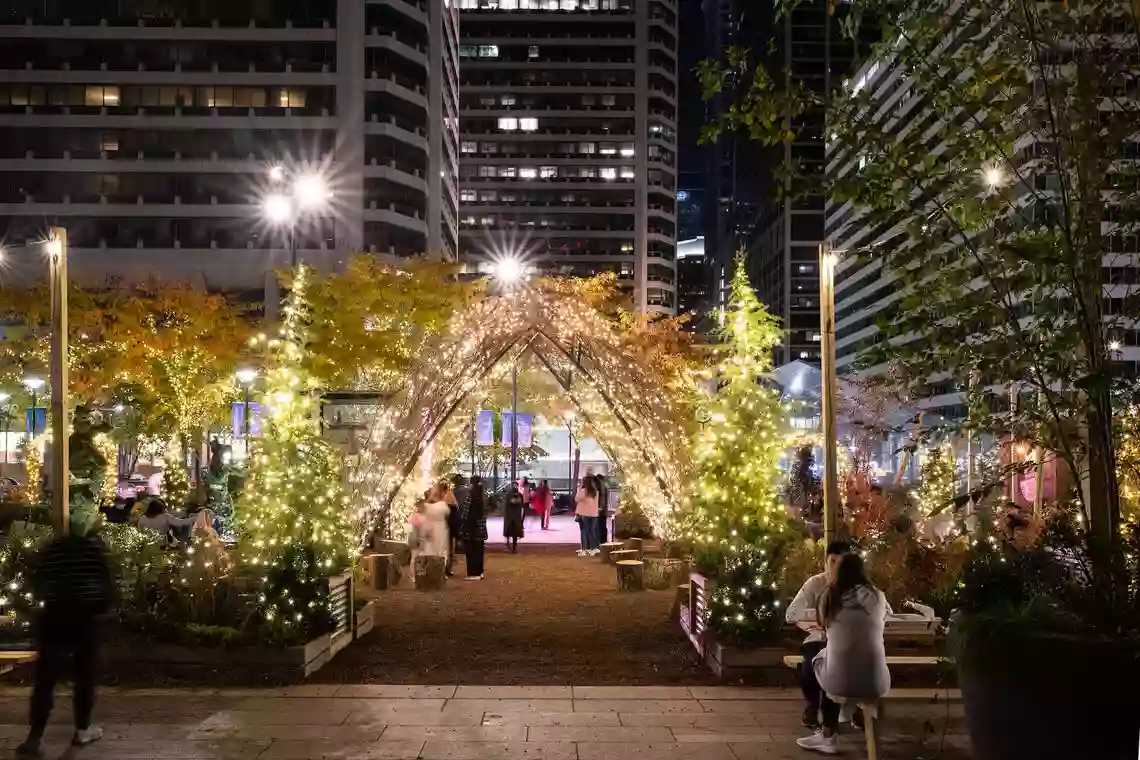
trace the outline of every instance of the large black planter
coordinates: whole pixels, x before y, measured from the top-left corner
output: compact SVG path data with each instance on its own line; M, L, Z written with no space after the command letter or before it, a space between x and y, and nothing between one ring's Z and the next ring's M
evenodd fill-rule
M1076 760L1083 757L1098 760L1136 760L1140 755L1140 652L1135 645L1086 638L1043 635L997 635L969 639L959 653L958 670L974 760Z

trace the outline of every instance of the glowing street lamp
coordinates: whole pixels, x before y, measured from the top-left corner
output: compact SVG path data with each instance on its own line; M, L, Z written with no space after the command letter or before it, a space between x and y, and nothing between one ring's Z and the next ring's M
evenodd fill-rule
M288 192L276 190L266 195L262 200L261 214L271 225L288 228L291 265L295 268L297 263L296 244L296 223L303 214L324 211L332 195L327 182L319 173L308 172L292 178ZM284 166L276 165L269 170L269 178L274 185L281 185L289 180Z
M992 191L1005 182L1005 172L999 165L993 165L984 169L983 176L985 182Z
M505 256L494 263L494 278L504 285L509 286L513 286L522 280L524 275L524 267L522 261L516 256Z

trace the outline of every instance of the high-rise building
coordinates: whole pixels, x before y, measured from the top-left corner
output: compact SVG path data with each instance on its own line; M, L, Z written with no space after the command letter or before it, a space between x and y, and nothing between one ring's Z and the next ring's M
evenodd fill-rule
M671 312L676 309L677 13L675 0L458 0L461 14L460 250L473 271L487 271L497 257L520 256L540 272L584 276L606 271L615 273L638 309Z
M821 98L821 104L802 115L792 127L796 139L764 152L757 164L762 201L748 258L750 279L762 300L782 322L786 336L776 355L776 365L796 360L820 363L819 246L824 240L825 199L822 192L825 163L824 126L828 93L841 84L855 63L856 45L840 29L845 7L834 9L828 0L805 0L784 16L776 17L769 4L763 4L768 15L753 21L769 28L773 43L764 62L772 76L782 80L785 87L798 83ZM795 165L804 178L803 185L820 187L820 192L786 194L775 169L781 164Z
M361 251L400 256L434 251L453 258L457 252L458 94L458 11L451 2L406 0L7 0L0 12L0 232L9 245L41 237L46 226L58 224L69 229L72 273L80 277L162 277L193 280L217 290L259 292L273 279L271 272L296 260L333 268L350 253Z

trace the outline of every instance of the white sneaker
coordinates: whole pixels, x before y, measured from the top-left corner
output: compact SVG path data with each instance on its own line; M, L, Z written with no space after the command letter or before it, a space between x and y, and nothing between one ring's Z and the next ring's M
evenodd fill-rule
M822 753L834 755L839 753L838 742L838 736L834 734L830 737L825 736L821 730L817 730L812 736L797 739L798 746L805 749Z
M104 732L103 728L96 726L92 726L82 730L76 730L71 743L76 746L86 746L103 738Z
M593 549L595 550L591 550L587 553L588 555L589 556L596 556L600 555L600 549Z
M466 579L468 581L479 581L483 580L483 575L478 575L480 576L467 576Z
M587 551L583 549L580 549L576 551L576 555L579 557L583 557L588 555Z

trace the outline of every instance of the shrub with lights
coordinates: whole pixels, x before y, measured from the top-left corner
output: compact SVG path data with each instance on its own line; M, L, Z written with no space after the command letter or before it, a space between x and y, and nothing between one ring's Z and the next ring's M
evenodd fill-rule
M331 620L327 595L322 591L326 577L347 567L355 541L348 517L348 498L343 487L339 452L321 436L314 422L315 387L301 368L306 351L305 330L307 307L305 297L308 270L302 265L294 273L279 338L270 341L263 401L263 434L251 452L245 489L236 508L240 530L239 544L244 565L263 579L258 603L266 633L271 639L287 643L307 640L330 630Z
M721 332L722 346L715 378L717 387L707 402L709 417L695 444L696 477L691 510L682 519L680 534L693 545L697 567L716 579L716 590L708 601L708 625L714 632L734 639L755 640L777 629L782 620L777 593L782 556L794 537L781 497L779 460L787 444L786 410L777 391L761 384L761 379L772 367L772 350L782 335L777 321L759 302L747 279L740 253L732 280L731 299Z

